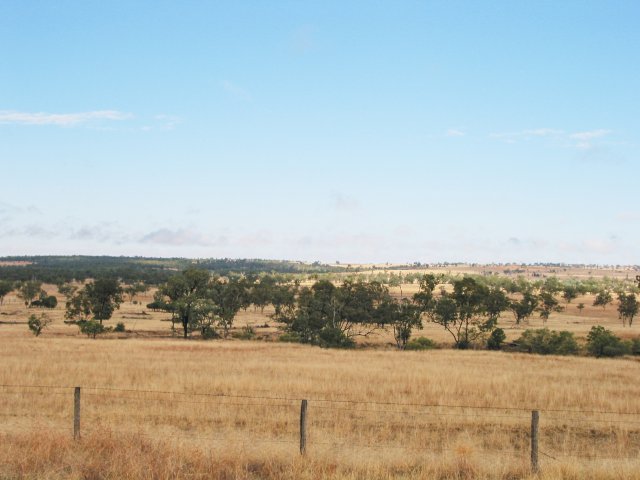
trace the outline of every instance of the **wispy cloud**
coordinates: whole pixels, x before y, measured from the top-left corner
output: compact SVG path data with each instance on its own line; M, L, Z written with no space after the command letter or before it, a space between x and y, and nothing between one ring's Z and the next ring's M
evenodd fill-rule
M465 136L465 132L459 129L451 128L445 132L445 136L450 137L460 137Z
M211 238L203 234L192 229L179 229L173 230L166 228L162 228L149 233L140 238L140 243L168 245L173 246L208 246L224 245L229 242L226 237Z
M225 91L235 98L245 101L251 101L252 98L250 93L244 88L228 80L221 81L221 86L223 89Z
M23 112L15 111L0 111L0 124L39 125L74 126L100 120L115 121L120 121L129 119L134 116L129 113L112 110L101 110L95 111L68 113Z
M601 139L613 132L607 129L596 129L588 131L573 132L568 132L564 130L549 128L536 128L534 129L528 129L516 132L496 133L491 133L489 137L509 143L516 143L520 141L529 141L544 138L550 139L582 150L594 148L596 140Z

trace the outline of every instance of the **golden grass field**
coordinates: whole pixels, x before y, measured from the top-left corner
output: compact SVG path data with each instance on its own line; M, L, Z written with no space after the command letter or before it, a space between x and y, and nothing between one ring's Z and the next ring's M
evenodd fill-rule
M395 352L389 332L364 340L370 347L345 352L271 341L278 333L277 325L254 309L240 313L235 326L270 324L256 329L260 341L182 339L172 335L166 313L142 313L146 308L126 302L108 324L123 320L129 332L92 340L79 335L77 327L62 323L62 305L50 314L55 322L37 339L26 328L27 311L18 299L9 295L0 311L0 478L130 479L139 478L353 479L357 478L514 479L521 478L570 479L640 479L640 362L632 358L611 360L582 357L547 357L499 352L439 350L420 352ZM623 328L613 306L595 309L587 298L574 300L565 312L553 314L547 325L554 329L569 329L582 338L593 324L602 324L625 336L640 334L640 327ZM529 428L532 409L540 409L540 475L532 475L529 464ZM75 442L72 437L73 386L82 386L82 438ZM300 399L309 399L307 453L303 458L298 451ZM441 327L427 324L422 334L443 343L451 341ZM528 326L515 327L507 313L500 322L512 339ZM580 315L574 307L581 300L588 305ZM151 298L151 292L138 299L145 305ZM528 327L543 326L537 317ZM406 296L416 285L402 287Z

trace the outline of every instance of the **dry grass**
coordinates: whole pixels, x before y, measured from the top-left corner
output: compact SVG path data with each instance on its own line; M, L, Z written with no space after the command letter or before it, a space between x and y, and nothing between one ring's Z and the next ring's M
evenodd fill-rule
M527 478L529 409L541 408L541 450L557 459L542 456L543 473L549 478L639 478L640 415L554 412L560 410L638 412L640 363L629 360L545 357L469 351L398 352L381 350L335 351L280 343L227 341L206 342L175 339L133 339L91 340L80 337L33 337L2 333L0 339L4 359L0 368L0 384L82 386L82 442L71 441L72 388L1 388L0 478L276 478ZM304 460L297 453L299 401L302 397L309 399L309 453ZM491 409L428 407L435 404L486 407ZM134 389L139 391L106 390L95 388ZM522 411L496 407L523 407Z

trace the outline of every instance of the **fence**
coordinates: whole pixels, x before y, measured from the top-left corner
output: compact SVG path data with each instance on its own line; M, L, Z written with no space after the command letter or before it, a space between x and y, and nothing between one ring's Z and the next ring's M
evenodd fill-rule
M586 461L600 460L640 461L640 412L615 412L603 410L529 409L515 407L444 404L381 402L344 398L300 398L252 392L234 393L217 392L203 393L87 386L17 385L0 385L3 410L0 414L0 430L26 429L36 424L69 432L77 441L93 426L154 437L177 439L184 441L205 441L210 447L233 438L242 441L275 443L296 449L302 456L319 447L334 451L368 449L412 451L415 456L440 455L447 451L460 451L460 437L482 455L507 456L528 462L534 472L540 470L541 456L550 462L570 458Z

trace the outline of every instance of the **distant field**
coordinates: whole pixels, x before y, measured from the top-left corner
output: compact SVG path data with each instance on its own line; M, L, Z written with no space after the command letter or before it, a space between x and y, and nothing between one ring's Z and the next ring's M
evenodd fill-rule
M137 297L138 306L126 301L108 323L124 322L128 332L91 340L79 335L77 326L63 324L63 303L51 313L55 323L38 339L29 334L25 322L29 312L12 293L0 309L0 347L4 355L0 368L0 478L412 478L529 478L529 427L532 408L541 410L541 478L639 479L640 467L640 362L634 359L603 360L581 357L546 357L498 352L441 350L422 352L397 352L389 331L358 340L365 349L340 351L274 342L280 331L268 315L252 308L239 314L234 327L253 325L260 341L182 339L172 335L167 313L145 311L153 292ZM583 338L593 324L602 324L624 336L639 335L640 327L623 328L614 307L594 308L590 296L574 300L564 312L552 314L547 327L570 330ZM82 386L82 440L71 440L73 386ZM298 452L300 399L309 399L308 451L304 459ZM499 321L511 339L527 328L543 326L539 318L516 328L509 313ZM417 333L444 343L451 342L443 328L427 323L423 331ZM417 285L403 285L403 295L413 294ZM575 307L581 301L587 306L581 314ZM45 285L49 293L56 293L55 286Z

